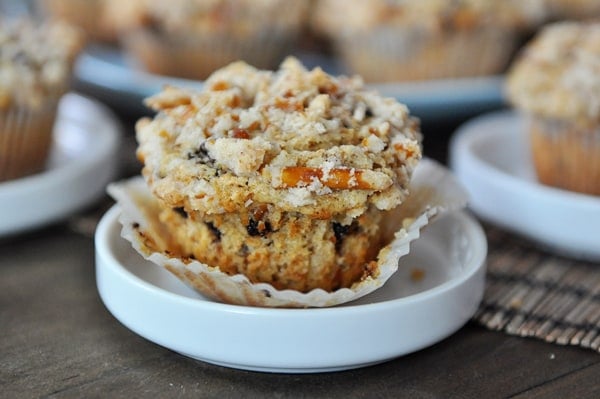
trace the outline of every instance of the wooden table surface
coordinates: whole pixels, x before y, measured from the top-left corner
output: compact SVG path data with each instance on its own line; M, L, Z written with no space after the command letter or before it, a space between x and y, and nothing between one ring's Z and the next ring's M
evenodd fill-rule
M277 398L343 397L372 398L499 398L510 397L577 398L600 398L600 355L594 351L555 345L532 339L513 337L500 332L492 332L470 322L452 336L428 348L379 365L342 372L304 375L259 373L219 367L187 358L143 339L120 324L106 309L100 299L95 284L93 239L85 218L77 218L16 237L4 238L0 243L0 398L26 398L35 397L70 398L154 397ZM443 159L445 146L435 154L435 140L429 140L430 155ZM99 215L107 205L106 200L87 211L90 216ZM124 155L125 171L134 167L133 156Z

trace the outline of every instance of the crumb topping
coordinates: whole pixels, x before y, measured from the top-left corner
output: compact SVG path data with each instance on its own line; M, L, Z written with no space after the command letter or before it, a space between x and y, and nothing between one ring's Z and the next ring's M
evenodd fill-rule
M146 11L148 20L158 29L173 33L179 32L184 33L194 32L201 33L225 32L236 35L254 32L267 26L276 30L287 31L299 28L304 21L309 3L303 0L299 1L277 0L172 0L168 1L146 1Z
M229 212L251 204L266 204L284 211L296 211L318 217L329 217L333 215L360 215L372 204L383 210L397 206L407 194L407 187L413 170L421 156L420 135L417 123L403 104L364 89L360 78L330 76L319 68L307 70L295 58L287 58L276 72L258 70L242 62L234 63L216 72L205 83L201 92L169 87L145 102L159 113L154 119L143 119L137 124L138 156L145 164L143 173L156 195L171 206L208 214Z
M319 0L312 22L317 30L336 37L343 33L364 32L391 27L417 26L424 31L467 30L483 26L494 26L510 29L529 30L543 22L547 16L546 0L530 0L526 1L516 0L418 0L374 0L370 1L356 0Z
M40 106L46 97L60 95L65 90L75 56L82 46L82 37L80 32L69 26L61 23L55 23L36 26L33 22L24 20L8 20L0 19L0 109L15 104L34 107Z
M510 100L517 106L529 112L548 117L578 120L582 122L600 121L600 23L561 22L546 26L527 46L508 74L507 90Z

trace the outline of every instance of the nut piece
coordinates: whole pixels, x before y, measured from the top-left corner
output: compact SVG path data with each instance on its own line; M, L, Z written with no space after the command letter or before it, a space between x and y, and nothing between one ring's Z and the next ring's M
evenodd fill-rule
M351 189L374 190L382 190L388 187L392 184L391 180L386 174L371 171L351 168L335 168L329 169L326 174L323 169L310 167L295 166L293 167L286 167L282 169L281 181L284 188L308 186L317 180L325 186L336 190Z

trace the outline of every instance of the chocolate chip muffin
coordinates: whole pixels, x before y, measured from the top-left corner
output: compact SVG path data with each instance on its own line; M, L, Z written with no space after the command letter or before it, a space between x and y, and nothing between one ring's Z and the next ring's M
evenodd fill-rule
M380 247L382 213L398 206L406 197L411 174L421 157L420 135L417 124L403 104L364 89L359 78L332 77L319 68L307 71L295 58L288 58L276 72L258 70L242 62L234 63L212 74L200 92L169 87L146 101L158 113L154 119L141 119L137 124L138 156L144 165L142 174L161 207L160 218L178 244L177 255L198 260L231 275L243 274L253 282L269 283L276 288L307 292L316 288L330 291L349 286L368 275Z

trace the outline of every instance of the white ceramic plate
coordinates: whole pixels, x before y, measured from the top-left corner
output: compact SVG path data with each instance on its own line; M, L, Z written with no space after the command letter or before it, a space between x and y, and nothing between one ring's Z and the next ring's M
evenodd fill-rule
M0 236L9 235L57 221L90 204L105 195L105 186L114 176L117 166L117 151L120 138L120 127L112 113L102 105L94 101L73 93L69 93L62 97L54 129L53 146L47 168L38 174L23 178L0 183Z
M370 86L380 91L384 95L397 98L402 102L408 105L412 113L424 119L455 118L497 108L503 104L502 85L503 77L499 76L455 79L416 82L376 84ZM166 84L201 87L201 82L146 73L114 47L93 45L88 47L78 60L75 71L76 77L85 88L100 96L109 97L112 102L117 102L122 106L142 110L142 99L159 91ZM330 73L339 73L341 68L329 58L312 54L299 54L298 56L308 67L321 66Z
M466 323L476 310L483 294L487 245L483 231L474 219L462 212L449 214L426 228L422 237L413 243L411 254L404 258L399 271L379 290L354 302L339 307L312 309L279 309L236 306L210 301L189 288L167 271L143 259L120 234L121 227L117 219L120 210L116 205L102 219L96 232L96 276L99 293L109 311L129 329L153 342L192 358L229 367L259 371L300 373L332 371L359 367L381 362L424 348L450 335ZM416 269L424 272L421 280L410 278Z
M543 185L537 182L529 152L523 117L512 111L501 111L478 117L460 127L453 137L450 148L451 167L470 195L470 207L482 218L530 238L559 253L582 259L600 260L600 197L575 193Z

